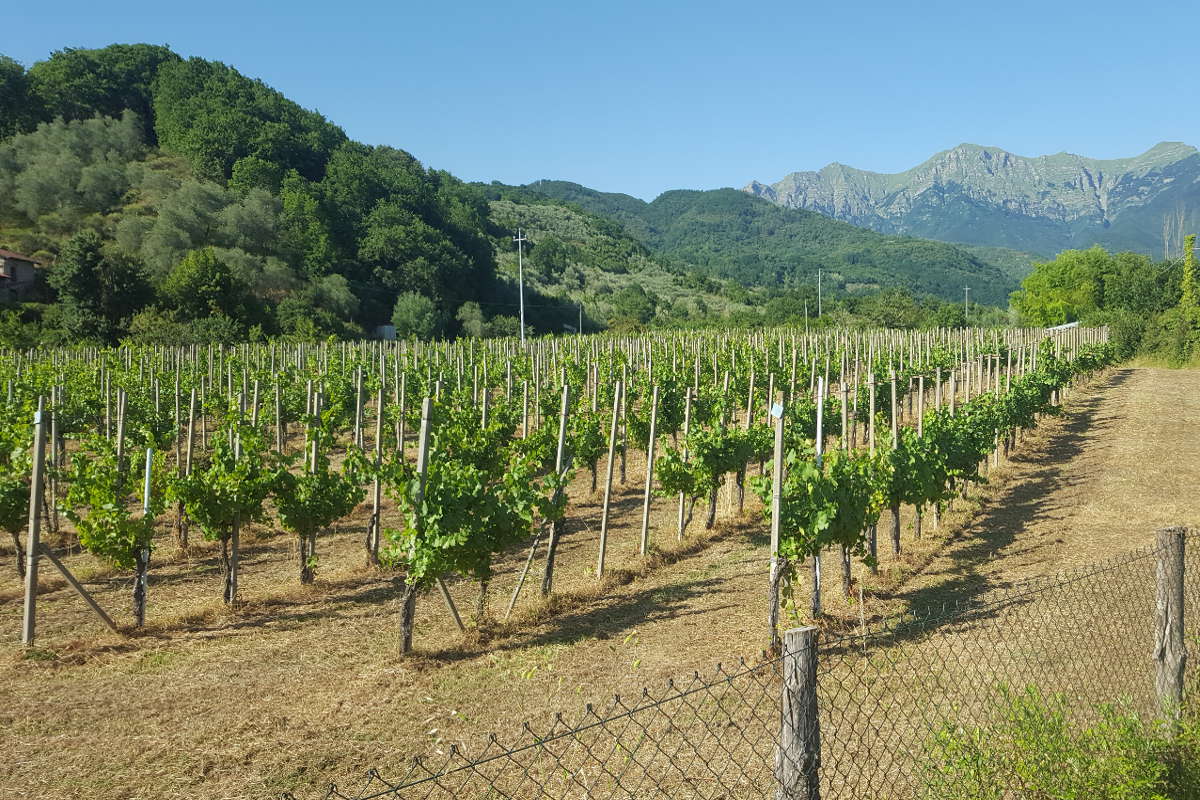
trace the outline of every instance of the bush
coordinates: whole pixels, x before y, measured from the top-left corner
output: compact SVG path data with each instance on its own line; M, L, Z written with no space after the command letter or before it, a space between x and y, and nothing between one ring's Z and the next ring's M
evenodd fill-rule
M1073 721L1062 696L1045 697L1033 687L1020 692L1006 691L998 709L998 722L988 727L963 728L949 724L932 737L920 775L921 797L930 800L1001 800L1012 797L1044 798L1048 800L1172 800L1200 797L1200 727L1192 716L1186 714L1182 734L1172 741L1157 722L1146 723L1126 705L1098 705L1093 724L1080 724Z

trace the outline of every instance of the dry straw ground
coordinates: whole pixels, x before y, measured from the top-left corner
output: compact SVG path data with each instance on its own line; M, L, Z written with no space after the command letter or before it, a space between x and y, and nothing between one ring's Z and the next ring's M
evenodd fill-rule
M704 535L695 522L685 543L675 542L675 503L656 499L651 533L660 553L646 562L636 554L643 466L633 457L610 537L610 573L601 587L594 578L600 495L589 496L587 476L576 482L571 526L561 549L556 597L546 604L537 599L537 569L512 621L460 635L435 594L420 600L416 659L397 660L397 605L391 580L363 566L364 515L356 516L318 544L321 565L315 586L298 587L292 539L263 529L249 539L241 582L244 604L234 613L222 609L216 552L203 544L185 555L164 544L154 557L147 630L128 639L110 635L49 570L39 602L39 648L23 654L18 646L21 589L9 562L0 575L0 647L4 649L0 721L0 796L18 798L261 798L289 790L312 793L329 780L347 781L374 767L396 775L413 755L443 752L454 742L471 752L489 729L506 732L564 710L757 653L765 643L766 532L755 501L747 496L747 513ZM986 597L1024 579L1095 561L1151 541L1155 527L1200 521L1200 494L1194 491L1200 457L1200 372L1123 368L1073 392L1065 417L1047 420L992 477L992 482L913 542L906 516L906 554L892 559L881 536L881 574L856 573L866 592L866 620L942 602ZM109 573L84 554L68 558L103 604L127 621L128 577ZM842 597L837 574L829 569L826 602L834 629L858 625L859 607ZM507 553L492 587L491 612L501 614L525 553ZM464 613L473 608L478 588L461 582L452 588Z

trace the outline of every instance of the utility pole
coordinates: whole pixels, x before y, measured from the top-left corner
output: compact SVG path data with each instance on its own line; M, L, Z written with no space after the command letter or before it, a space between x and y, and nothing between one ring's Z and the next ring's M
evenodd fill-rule
M818 269L818 302L817 317L820 318L822 314L822 270Z
M964 287L964 322L969 322L969 297L970 287Z
M518 227L518 234L512 238L518 245L519 267L519 296L520 318L520 340L523 347L525 344L525 315L523 281L523 244L529 240L523 236L522 230Z

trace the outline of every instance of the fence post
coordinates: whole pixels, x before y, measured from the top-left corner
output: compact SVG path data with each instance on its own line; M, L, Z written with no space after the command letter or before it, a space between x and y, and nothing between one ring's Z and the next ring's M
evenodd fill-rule
M780 738L775 760L776 800L819 800L820 734L817 700L818 627L808 626L790 630L785 633L782 659L783 681Z
M1157 530L1158 559L1157 564L1155 638L1154 658L1156 666L1156 691L1162 713L1171 727L1177 726L1183 697L1184 674L1187 657L1184 635L1184 562L1186 527L1172 527Z

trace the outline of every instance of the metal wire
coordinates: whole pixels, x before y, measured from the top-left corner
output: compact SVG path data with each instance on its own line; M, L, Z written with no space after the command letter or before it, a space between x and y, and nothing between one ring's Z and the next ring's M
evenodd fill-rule
M903 798L924 796L932 741L944 730L986 730L999 723L1003 697L1033 686L1045 696L1059 698L1074 722L1095 719L1099 704L1118 702L1148 721L1159 712L1154 679L1155 572L1160 551L1152 547L1050 578L1032 580L920 614L906 614L864 632L821 641L817 655L817 713L820 745L819 790L823 798ZM791 751L780 750L781 730L786 727L784 677L787 657L766 657L701 675L629 698L616 696L601 707L590 705L572 719L559 714L545 731L528 725L506 742L492 735L481 752L470 756L455 747L439 759L416 758L403 775L387 778L372 769L352 792L330 785L324 800L369 800L373 798L563 798L697 798L704 800L777 797L781 780L799 768ZM1191 530L1185 558L1185 621L1190 642L1200 607L1200 542ZM801 732L815 740L817 730Z

